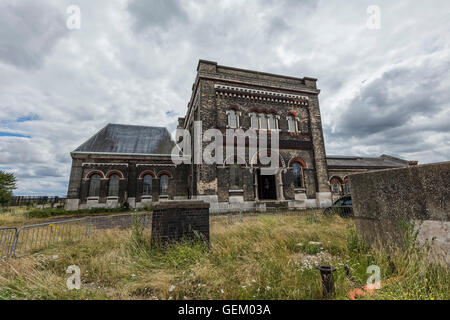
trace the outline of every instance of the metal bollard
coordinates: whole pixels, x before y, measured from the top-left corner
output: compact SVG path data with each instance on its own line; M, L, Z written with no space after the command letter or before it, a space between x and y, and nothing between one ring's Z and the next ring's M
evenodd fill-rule
M320 272L322 280L323 292L323 298L328 298L335 295L335 291L333 274L336 270L336 268L332 266L322 265L315 266Z

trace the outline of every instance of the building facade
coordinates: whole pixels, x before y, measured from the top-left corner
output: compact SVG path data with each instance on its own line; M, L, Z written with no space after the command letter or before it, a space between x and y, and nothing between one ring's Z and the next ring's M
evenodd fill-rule
M200 60L185 117L178 118L178 128L187 130L192 137L205 135L210 128L223 135L223 149L232 148L235 152L231 157L224 151L222 161L212 164L190 162L178 164L172 162L170 154L174 144L165 128L109 124L71 154L73 161L66 207L71 210L95 206L113 207L125 202L134 207L143 207L160 200L199 199L210 203L211 211L248 210L263 210L272 206L291 208L318 207L328 206L333 201L332 188L335 177L346 178L328 171L342 169L334 166L335 158L326 158L318 95L320 91L316 85L317 79L306 77L298 78L221 66L215 62ZM246 139L243 158L237 155L237 138L226 139L227 132L241 129L251 137ZM262 174L266 166L260 158L266 152L280 163L271 174ZM263 149L260 138L253 141L258 147L256 151L251 148L252 139L263 134L269 137L268 151ZM276 150L271 148L270 139L274 134L279 136L279 145ZM211 142L202 138L200 144L202 154ZM196 139L192 139L192 151Z
M186 195L187 191L183 189L187 171L185 166L175 166L172 162L170 153L174 145L167 128L109 124L71 153L72 159L72 165L66 204L66 209L73 210L96 207L114 208L126 202L132 207L143 207L148 206L154 201L177 198L177 195Z
M351 194L350 179L347 177L351 174L371 171L405 167L418 165L418 161L409 161L384 154L378 157L368 157L346 156L327 156L327 164L329 176L329 183L333 201L334 201L347 194Z

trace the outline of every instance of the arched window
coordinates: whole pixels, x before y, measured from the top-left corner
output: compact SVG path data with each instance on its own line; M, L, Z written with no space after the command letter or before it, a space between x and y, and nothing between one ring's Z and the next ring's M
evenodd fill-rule
M277 129L276 126L276 119L274 115L270 114L268 116L268 127L270 130L274 130Z
M150 174L146 174L143 178L143 190L142 194L145 195L151 195L152 193L152 175Z
M342 193L340 192L346 191L342 188L344 188L344 184L341 178L337 176L335 176L330 179L330 185L332 193L338 195Z
M169 176L165 174L164 174L160 176L160 195L165 196L169 195L168 194L168 188Z
M109 178L108 196L111 197L118 197L119 195L119 186L120 178L118 174L112 174Z
M351 193L350 190L350 181L348 180L346 180L344 185L345 191L346 194L350 194Z
M294 187L297 188L302 188L303 186L302 170L302 166L297 162L294 162L292 166L293 170L294 182Z
M100 189L100 180L101 178L99 174L94 174L90 176L89 189L89 197L99 197Z
M232 164L234 165L230 165L229 170L229 174L230 190L241 190L242 188L242 183L241 170L240 165L236 164Z
M333 193L338 194L340 193L340 187L338 182L334 182L333 181L332 186Z
M238 128L239 126L239 117L238 113L234 110L229 110L227 111L228 117L228 126L232 128Z

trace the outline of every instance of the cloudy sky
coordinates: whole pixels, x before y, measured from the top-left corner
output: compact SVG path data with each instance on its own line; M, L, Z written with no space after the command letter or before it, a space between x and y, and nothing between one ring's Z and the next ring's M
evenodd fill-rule
M357 1L259 0L250 1L230 0L179 1L175 0L106 0L102 1L78 0L0 0L0 169L14 171L20 183L16 195L65 195L70 171L70 152L109 122L115 123L166 126L174 132L177 117L185 114L198 59L212 60L224 65L301 77L305 76L316 77L321 90L320 99L327 154L378 156L383 153L418 160L422 163L450 160L450 4L449 0L419 1ZM80 29L75 26L70 5L77 5L80 10ZM367 8L373 5L379 7L380 23L377 30L375 12Z

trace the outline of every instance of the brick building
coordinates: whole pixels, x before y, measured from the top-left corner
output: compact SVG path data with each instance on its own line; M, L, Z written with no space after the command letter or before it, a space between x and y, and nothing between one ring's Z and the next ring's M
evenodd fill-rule
M329 176L329 182L333 200L336 200L346 194L350 194L350 182L348 178L349 174L365 172L370 171L405 167L417 165L418 161L409 161L384 154L378 157L368 157L346 156L335 156L327 155L327 164Z
M240 129L256 133L279 134L279 153L270 155L279 158L279 168L271 175L262 175L261 170L264 166L260 160L261 149L251 155L247 146L244 159L226 159L225 151L222 164L174 164L169 156L174 144L166 128L109 124L85 143L71 153L73 162L68 191L67 209L101 206L115 206L126 201L133 207L143 207L155 201L166 199L199 199L209 202L213 211L264 209L271 206L292 207L321 207L329 205L333 199L329 184L340 178L340 193L346 177L334 173L335 169L345 169L334 165L340 161L335 157L326 157L318 96L320 91L316 86L317 79L306 77L298 78L221 66L214 62L200 60L185 117L178 119L178 127L188 130L194 138L195 121L201 121L201 134L212 127L225 135L226 129ZM349 169L361 170L348 161ZM404 160L398 159L397 166L405 165ZM211 142L201 142L203 150ZM229 146L224 138L224 148ZM333 176L328 171L333 170Z

